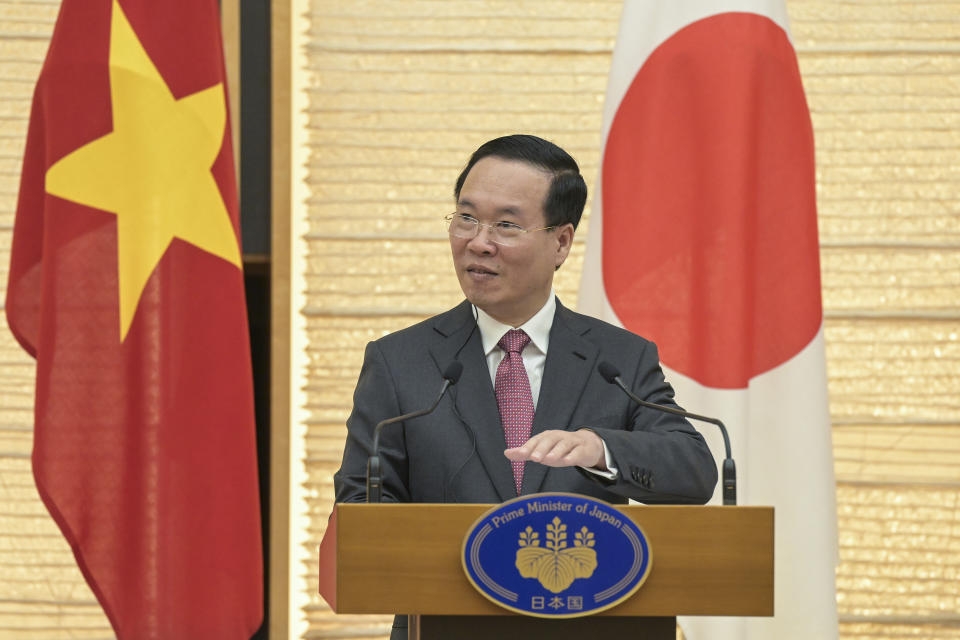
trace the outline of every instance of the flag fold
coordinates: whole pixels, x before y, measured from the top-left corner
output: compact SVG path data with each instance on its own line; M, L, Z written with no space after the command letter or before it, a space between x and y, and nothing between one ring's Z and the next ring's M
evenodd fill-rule
M251 363L239 242L239 221L217 2L213 0L127 0L64 0L34 95L15 224L5 313L14 336L37 361L33 470L40 496L71 546L79 566L120 639L248 639L262 622L262 564Z

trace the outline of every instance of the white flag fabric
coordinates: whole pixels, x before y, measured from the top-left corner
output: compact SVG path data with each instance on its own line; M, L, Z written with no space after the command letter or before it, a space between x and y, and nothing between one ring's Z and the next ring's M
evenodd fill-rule
M775 506L775 616L771 618L681 618L688 639L824 640L838 637L835 574L837 558L836 507L825 364L816 213L813 132L782 0L625 0L604 110L603 154L590 223L579 305L581 310L648 337L658 344L665 372L685 409L720 418L729 427L739 483L738 504ZM722 440L711 425L696 424L707 438L720 464L723 456Z

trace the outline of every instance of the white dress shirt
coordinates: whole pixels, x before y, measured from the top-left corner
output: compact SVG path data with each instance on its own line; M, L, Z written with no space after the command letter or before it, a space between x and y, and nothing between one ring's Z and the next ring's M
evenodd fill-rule
M530 342L524 349L521 355L528 376L534 409L537 408L549 342L549 336L552 326L556 309L556 298L552 289L548 300L537 313L521 326L515 327L502 323L474 305L475 313L492 385L495 385L496 372L506 353L498 344L501 338L511 329L522 329L530 338ZM584 469L608 479L616 479L617 471L605 442L602 440L607 471L586 467ZM555 425L557 429L564 425Z
M496 372L506 353L498 344L502 337L513 328L522 329L530 338L530 342L521 354L529 380L534 409L537 408L550 334L556 308L556 299L552 292L548 301L536 314L520 327L514 327L499 322L481 309L475 307L483 347L491 379L491 383L495 385Z

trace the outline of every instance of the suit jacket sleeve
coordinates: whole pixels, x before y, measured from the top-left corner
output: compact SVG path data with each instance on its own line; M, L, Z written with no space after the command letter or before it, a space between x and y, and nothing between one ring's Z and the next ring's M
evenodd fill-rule
M393 376L377 342L372 342L367 345L359 378L354 394L352 411L347 421L347 436L341 467L334 477L336 502L362 502L366 500L366 462L372 451L375 425L380 421L401 414L400 408ZM380 452L383 481L383 493L382 498L384 502L410 502L410 497L403 479L407 477L408 463L403 442L401 424L385 426L380 435Z
M623 415L600 418L597 424L588 425L604 440L619 472L618 479L611 481L592 474L588 475L614 493L645 503L706 503L711 497L717 482L717 466L703 436L684 418L638 406L628 400L627 409ZM647 341L634 371L623 376L625 384L637 395L646 401L677 408L672 387L666 382L660 366L656 345Z

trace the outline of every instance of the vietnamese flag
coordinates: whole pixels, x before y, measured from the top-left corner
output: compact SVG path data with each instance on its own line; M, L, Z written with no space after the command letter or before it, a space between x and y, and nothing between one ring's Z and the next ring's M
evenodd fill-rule
M37 359L33 469L40 495L74 551L77 562L120 639L168 640L248 638L262 622L262 568L251 367L238 231L239 224L217 0L64 0L34 97L16 217L6 311L15 338Z
M672 0L627 2L624 6L606 97L601 171L590 223L579 308L654 340L680 404L692 412L719 417L729 428L739 478L739 504L775 506L775 614L773 618L688 618L681 621L689 640L734 638L820 640L838 637L835 574L837 547L835 492L827 392L816 213L813 132L782 0ZM724 455L721 440L709 425L698 425L720 461Z

